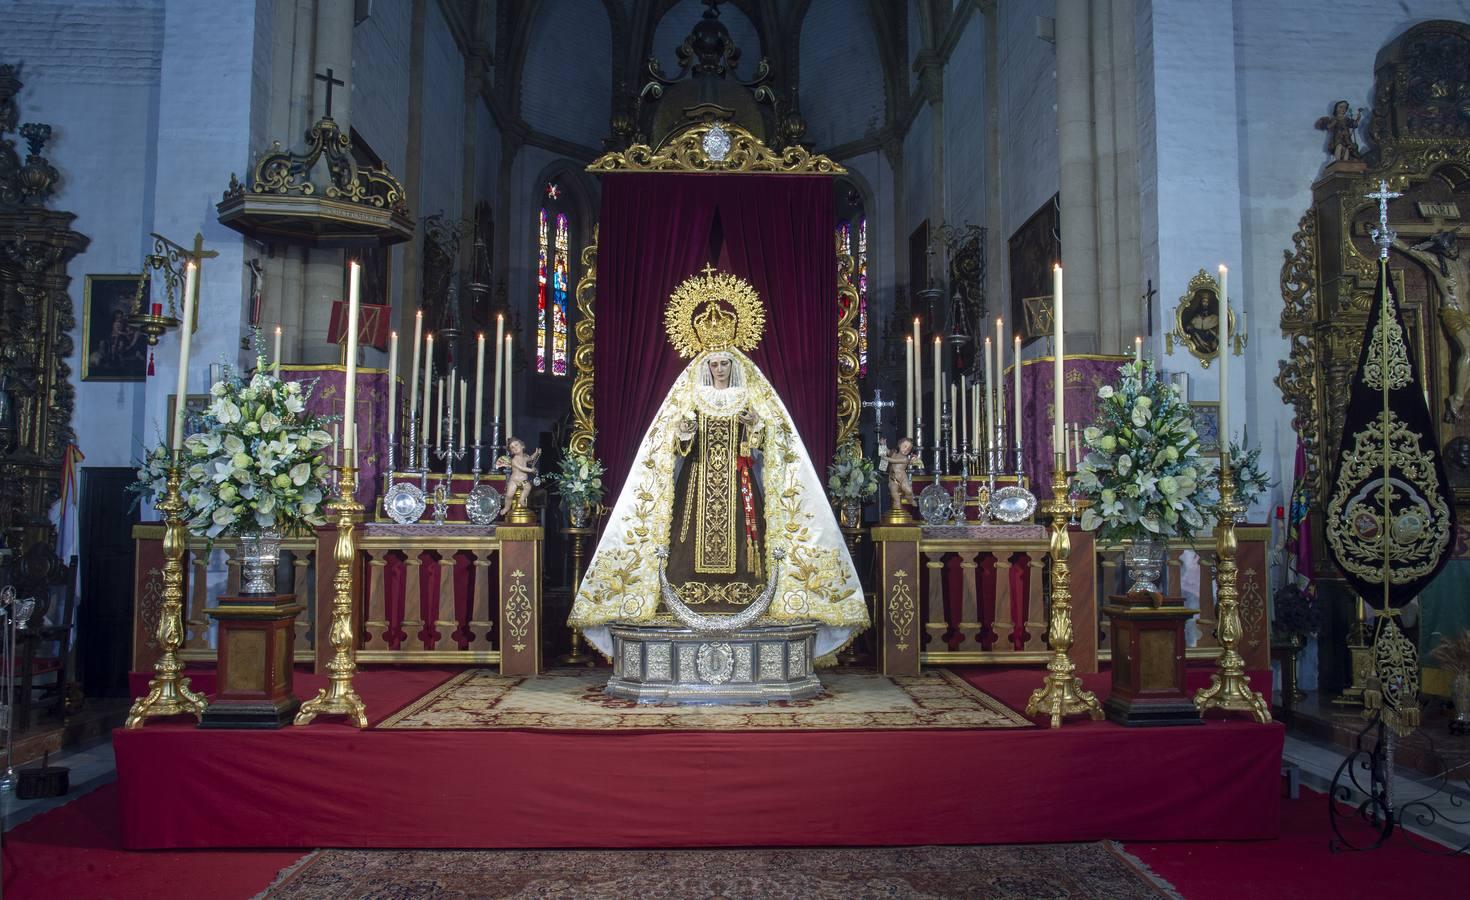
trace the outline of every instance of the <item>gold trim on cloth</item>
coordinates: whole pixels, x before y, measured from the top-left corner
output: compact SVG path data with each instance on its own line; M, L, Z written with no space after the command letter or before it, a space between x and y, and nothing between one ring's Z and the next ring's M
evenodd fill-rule
M644 144L633 144L625 150L605 153L586 168L593 173L640 172L732 173L811 175L815 174L844 175L848 171L827 156L812 153L797 144L780 151L773 150L751 132L731 121L696 123L672 134L657 148ZM709 134L717 129L723 131L728 140L728 147L722 152L715 148L726 145Z
M595 421L594 416L594 365L595 309L599 226L594 224L592 241L583 251L581 257L581 275L575 293L579 317L575 327L576 347L573 354L573 364L576 371L572 391L572 405L573 425L569 451L575 454L592 455L594 450Z
M735 574L737 558L735 539L737 528L736 478L733 440L736 424L734 418L701 416L700 421L700 451L695 476L698 480L695 495L699 504L697 517L695 551L695 573Z

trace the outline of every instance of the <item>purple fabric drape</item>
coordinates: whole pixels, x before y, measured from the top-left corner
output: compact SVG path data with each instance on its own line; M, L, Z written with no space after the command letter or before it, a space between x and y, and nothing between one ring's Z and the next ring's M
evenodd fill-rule
M599 225L594 392L597 454L608 467L605 483L610 497L616 497L643 434L671 384L685 364L667 343L663 322L665 303L677 284L716 260L727 260L730 271L751 281L766 305L767 320L764 340L752 355L786 402L801 436L819 470L830 457L835 436L836 322L836 275L833 202L829 177L631 173L608 176L604 181Z

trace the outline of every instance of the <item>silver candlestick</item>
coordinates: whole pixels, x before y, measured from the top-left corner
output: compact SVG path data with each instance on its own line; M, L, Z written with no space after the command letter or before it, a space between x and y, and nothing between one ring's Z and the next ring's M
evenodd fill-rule
M970 462L971 454L968 439L960 444L959 457L960 480L953 494L954 525L966 525L967 513L967 506L968 483L970 476Z

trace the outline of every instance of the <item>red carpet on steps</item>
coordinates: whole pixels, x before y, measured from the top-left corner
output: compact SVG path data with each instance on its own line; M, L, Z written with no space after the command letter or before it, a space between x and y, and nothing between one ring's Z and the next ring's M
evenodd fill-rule
M1234 718L1197 727L1128 729L1105 722L1069 722L1066 727L975 731L618 732L360 730L325 719L309 727L266 732L199 730L186 721L115 732L123 845L137 850L200 847L664 847L762 844L776 846L1059 842L1089 840L1229 840L1273 837L1284 728ZM445 670L381 669L364 671L356 682L376 722L450 674ZM966 676L1006 703L1019 708L1042 674L1031 670L978 670ZM309 696L314 679L303 678L299 694Z
M269 885L279 870L296 862L303 851L122 851L116 785L109 785L26 823L4 836L3 895L7 900L49 900L105 898L127 900L194 900L204 897L227 900L252 897ZM1470 860L1427 856L1408 847L1400 838L1372 853L1346 854L1330 852L1325 796L1305 790L1300 801L1277 800L1281 838L1258 842L1138 844L1125 845L1188 900L1291 897L1295 900L1365 897L1451 897L1470 874Z

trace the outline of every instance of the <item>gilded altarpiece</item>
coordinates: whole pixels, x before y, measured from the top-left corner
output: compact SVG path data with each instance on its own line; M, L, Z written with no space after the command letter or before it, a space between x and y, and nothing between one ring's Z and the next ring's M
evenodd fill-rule
M1291 348L1276 381L1293 412L1293 427L1306 443L1319 588L1328 617L1322 649L1325 687L1334 687L1346 677L1348 664L1343 643L1354 601L1322 546L1322 508L1333 483L1347 400L1375 288L1377 252L1369 230L1378 224L1377 202L1366 197L1384 182L1401 196L1389 202L1389 223L1397 235L1389 262L1407 326L1408 347L1426 378L1429 406L1438 425L1437 442L1445 452L1462 532L1470 512L1470 465L1458 465L1457 452L1470 451L1470 339L1470 233L1462 233L1470 212L1470 25L1443 21L1419 24L1382 49L1376 66L1373 108L1363 159L1331 162L1313 186L1313 202L1300 221L1280 274L1284 307L1280 323Z

